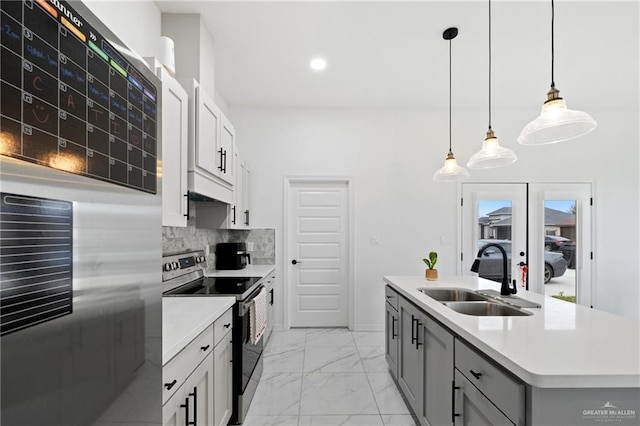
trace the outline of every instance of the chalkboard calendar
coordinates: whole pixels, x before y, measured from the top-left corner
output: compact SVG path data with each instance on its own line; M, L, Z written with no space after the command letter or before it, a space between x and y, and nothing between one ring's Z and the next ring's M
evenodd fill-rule
M157 145L157 88L108 41L77 13L68 2L60 0L7 1L3 0L1 4L0 62L1 104L0 153L42 165L110 182L151 193L156 193Z

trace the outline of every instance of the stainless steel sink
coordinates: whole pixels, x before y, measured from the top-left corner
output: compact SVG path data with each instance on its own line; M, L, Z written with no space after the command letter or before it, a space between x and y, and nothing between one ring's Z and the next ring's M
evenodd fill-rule
M476 316L527 316L532 315L532 313L510 306L502 304L485 301L486 302L445 302L444 305L457 312L462 314Z
M428 296L438 301L443 302L473 301L487 301L488 297L479 294L463 288L420 288L419 291Z

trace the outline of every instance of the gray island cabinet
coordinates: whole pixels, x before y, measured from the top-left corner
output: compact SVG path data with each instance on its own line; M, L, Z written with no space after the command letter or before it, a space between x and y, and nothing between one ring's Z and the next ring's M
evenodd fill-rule
M608 423L635 425L640 424L640 328L636 322L598 311L524 291L518 296L540 304L542 308L526 309L534 315L517 317L481 317L460 314L418 291L420 287L480 289L497 289L496 283L473 277L442 278L436 282L429 282L420 277L385 277L386 341L386 357L389 370L411 409L421 425L584 425ZM608 330L600 339L592 334Z

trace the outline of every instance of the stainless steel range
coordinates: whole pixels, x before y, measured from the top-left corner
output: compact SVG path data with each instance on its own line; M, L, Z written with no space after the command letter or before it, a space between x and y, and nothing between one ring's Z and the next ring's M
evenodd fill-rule
M233 330L232 334L233 348L233 412L230 423L239 425L243 422L263 371L263 339L251 344L250 336L249 309L255 297L264 286L262 278L250 277L205 277L206 260L203 251L194 251L179 254L167 255L163 256L163 297L200 297L232 296L236 298L236 302L233 307Z

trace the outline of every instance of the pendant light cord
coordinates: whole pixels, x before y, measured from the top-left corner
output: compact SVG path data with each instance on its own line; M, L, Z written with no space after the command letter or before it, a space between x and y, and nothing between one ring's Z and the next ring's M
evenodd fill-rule
M449 153L452 153L452 44L450 39L449 42Z
M491 57L491 0L489 0L489 50L488 48L489 54L489 59L488 63L489 69L489 79L488 83L489 91L488 101L489 105L489 125L488 127L491 131L491 123L492 119L491 114L491 91L492 93L491 86L491 64L492 66Z
M554 71L554 59L555 55L554 48L554 19L555 15L554 4L554 0L551 0L551 57L552 55L551 62L551 81L552 79L551 86L553 88L555 88Z

